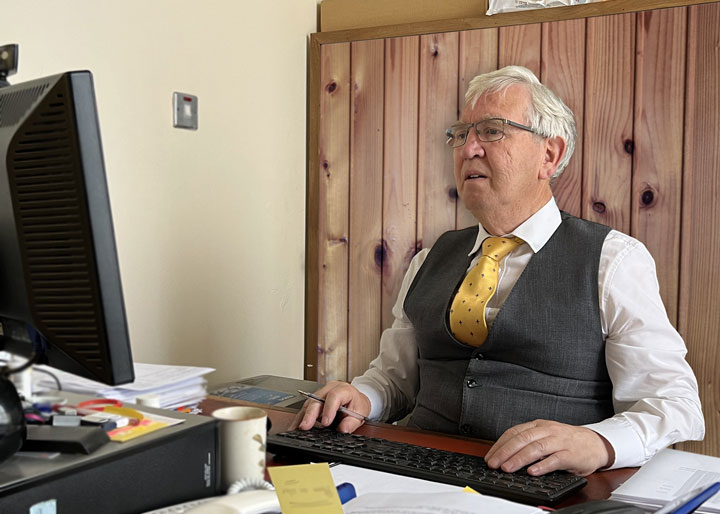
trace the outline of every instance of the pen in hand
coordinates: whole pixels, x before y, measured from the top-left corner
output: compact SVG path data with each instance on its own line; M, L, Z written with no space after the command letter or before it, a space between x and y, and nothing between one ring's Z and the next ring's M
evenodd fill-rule
M359 413L350 410L343 406L339 406L338 411L342 413L356 418L364 421L368 421L368 418ZM324 404L326 400L317 396L311 393L305 392L306 391L297 390L297 392L306 397Z

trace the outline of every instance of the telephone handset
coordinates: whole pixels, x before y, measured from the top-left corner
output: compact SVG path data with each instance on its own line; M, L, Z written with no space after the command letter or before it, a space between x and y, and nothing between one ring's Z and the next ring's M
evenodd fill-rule
M201 499L152 511L144 514L264 514L269 513L273 514L281 512L280 505L275 492L271 485L263 480L257 481L250 481L244 480L231 485L227 495Z

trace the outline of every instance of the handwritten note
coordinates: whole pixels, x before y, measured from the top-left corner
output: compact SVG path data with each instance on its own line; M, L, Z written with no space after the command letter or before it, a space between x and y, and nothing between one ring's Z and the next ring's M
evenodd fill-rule
M268 471L276 491L283 514L343 514L342 506L327 463L318 463L289 466L277 466L269 467Z

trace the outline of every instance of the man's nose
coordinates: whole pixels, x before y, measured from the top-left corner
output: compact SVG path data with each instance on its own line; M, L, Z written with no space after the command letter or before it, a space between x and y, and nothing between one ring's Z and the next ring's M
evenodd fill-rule
M467 138L465 144L461 148L464 159L471 159L475 157L485 157L485 145L486 143L480 140L474 128L471 128L468 132Z

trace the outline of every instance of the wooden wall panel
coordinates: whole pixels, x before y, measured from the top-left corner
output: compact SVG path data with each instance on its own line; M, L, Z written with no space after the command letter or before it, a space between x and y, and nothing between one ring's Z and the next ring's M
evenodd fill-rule
M584 96L586 21L582 19L563 22L550 22L542 25L542 56L540 80L561 98L574 114L578 133L574 152L570 162L559 178L553 184L553 193L560 208L578 217L581 215L581 192L582 184Z
M369 361L377 355L381 330L381 301L383 162L384 40L371 40L351 43L351 107L350 193L349 307L350 312L362 312L364 316L350 316L348 322L348 377L354 377L365 370Z
M382 311L382 328L388 328L393 322L392 310L405 273L416 248L417 174L418 136L419 37L388 38L385 50L385 98L383 198Z
M498 67L503 67L509 65L521 65L531 70L536 76L540 76L541 36L542 24L536 24L520 25L508 27L499 27Z
M317 380L323 382L333 379L346 380L348 309L348 275L349 151L350 55L350 43L330 44L321 48L321 82L322 92L320 103L319 167L316 171L320 177L318 182L320 202L318 220L319 249L318 254L318 341Z
M720 346L717 341L720 330L720 267L717 262L720 255L720 181L718 173L720 169L720 55L720 3L689 7L687 84L685 118L686 123L684 163L683 214L681 250L681 285L679 311L679 328L689 347L688 360L697 374L706 422L705 442L684 443L681 447L686 450L720 456L720 390L717 385L720 366Z
M459 68L458 91L458 118L465 104L465 95L470 81L477 75L498 69L498 45L499 29L483 29L483 30L463 31L459 33ZM456 202L456 228L463 228L478 224L477 220L464 205L459 197Z
M633 125L633 90L635 35L635 14L629 14L587 19L587 41L584 142L583 147L583 203L582 214L584 218L602 223L626 233L630 232L630 193L632 165L630 149Z
M679 8L637 13L637 39L635 90L635 113L633 147L633 178L631 207L632 221L631 234L645 243L656 261L661 293L671 322L677 323L681 191L682 183L683 124L679 122L684 116L686 33L686 9Z
M442 233L455 227L455 183L452 168L451 150L445 144L444 130L450 126L457 116L458 44L458 33L446 33L420 37L420 61L418 153L418 244L423 247L430 247Z

